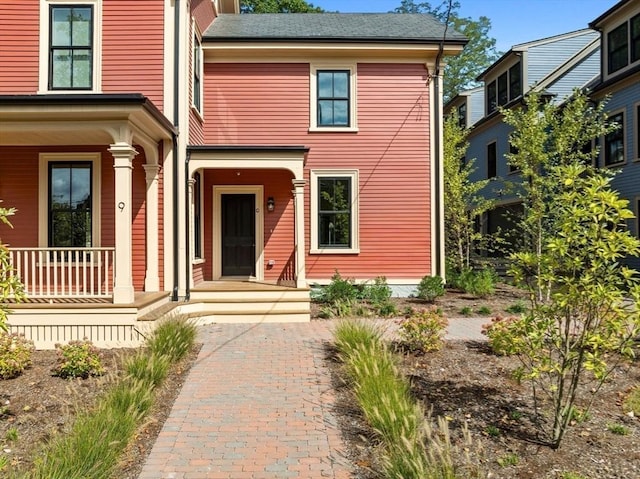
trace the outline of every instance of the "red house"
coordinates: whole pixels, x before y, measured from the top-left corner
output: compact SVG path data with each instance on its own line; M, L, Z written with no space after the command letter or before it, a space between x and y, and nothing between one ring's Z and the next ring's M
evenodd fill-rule
M35 339L41 347L82 336L104 345L136 343L150 319L170 309L200 317L204 321L300 321L309 319L309 285L327 283L335 272L364 281L383 275L398 294L410 292L424 275L443 275L441 139L441 70L446 56L460 52L466 40L427 15L345 14L238 15L238 0L145 0L18 0L0 3L0 197L4 207L17 207L12 229L0 225L0 240L9 247L15 271L25 286L27 302L11 305L10 327Z

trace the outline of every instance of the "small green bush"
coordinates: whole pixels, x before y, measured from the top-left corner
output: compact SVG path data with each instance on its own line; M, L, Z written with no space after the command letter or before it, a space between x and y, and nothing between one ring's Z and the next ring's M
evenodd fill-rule
M332 277L329 285L323 287L320 295L318 295L318 300L324 303L330 303L342 302L353 303L358 297L358 289L354 284L354 280L343 278L337 270Z
M472 308L468 306L466 306L460 309L460 314L464 315L465 316L470 316L473 312Z
M477 311L479 315L487 316L491 314L491 308L485 305L479 307Z
M522 345L522 335L518 334L519 329L522 325L522 319L515 317L502 318L498 316L492 319L491 323L483 325L482 330L482 334L487 336L489 345L491 349L495 354L504 356L518 354Z
M521 314L525 312L526 312L527 308L525 304L522 300L518 300L517 302L505 308L505 312L512 314Z
M57 363L53 370L53 375L65 378L81 378L85 379L91 376L99 376L105 373L99 349L95 347L91 341L85 340L81 341L71 341L65 345L56 344L57 356Z
M402 342L405 347L412 351L419 351L426 352L435 351L441 349L443 342L443 338L448 322L437 309L423 309L400 322L399 334Z
M433 303L437 298L442 296L445 294L445 290L443 280L438 276L424 276L421 280L417 288L417 292L416 294L417 298Z
M487 268L477 271L469 269L464 271L459 275L458 280L459 287L466 293L473 295L475 297L483 298L493 294L495 291L495 287L497 282L497 278L494 272L490 269Z
M607 428L611 433L624 436L630 434L631 430L627 427L621 424L615 423L609 423L611 424L607 424Z
M32 354L35 348L32 341L25 339L23 335L19 335L15 333L8 334L6 333L0 333L0 379L7 379L17 377L26 369L31 365Z
M376 310L379 315L383 317L392 317L398 315L398 311L396 305L392 302L388 300L387 302L377 305Z
M363 294L362 292L363 299L368 301L375 307L388 304L392 294L392 290L388 285L385 276L380 276L375 278L373 284L365 284L363 287Z

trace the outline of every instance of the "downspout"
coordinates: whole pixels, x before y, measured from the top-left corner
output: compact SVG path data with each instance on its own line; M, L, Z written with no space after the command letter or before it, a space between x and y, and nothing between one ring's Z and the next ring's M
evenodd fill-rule
M190 255L190 229L189 225L191 220L190 217L190 177L189 173L190 151L187 149L185 163L185 218L187 222L185 230L185 247L186 255L185 268L186 272L185 276L186 280L185 291L185 301L189 301L190 295L191 272L190 267L191 262ZM199 202L199 197L194 200Z
M172 134L173 146L173 181L172 185L173 203L173 286L171 298L172 301L178 301L179 275L179 250L178 243L179 239L178 194L179 190L178 181L178 166L179 162L178 141L178 133ZM175 15L174 16L174 76L173 89L174 107L174 117L173 121L176 133L179 131L179 107L180 103L179 96L179 81L180 77L179 72L180 34L180 0L174 0Z
M445 280L445 272L442 267L443 258L441 257L441 253L443 246L443 219L441 209L440 198L442 198L443 180L441 173L442 169L441 158L442 160L442 149L440 132L443 125L441 118L440 97L441 97L440 84L440 63L443 55L444 45L448 28L451 9L451 1L449 1L449 6L445 22L445 27L443 37L440 42L438 53L435 60L434 83L434 127L435 131L434 140L436 181L434 187L435 197L438 202L435 209L435 239L436 263L435 274Z

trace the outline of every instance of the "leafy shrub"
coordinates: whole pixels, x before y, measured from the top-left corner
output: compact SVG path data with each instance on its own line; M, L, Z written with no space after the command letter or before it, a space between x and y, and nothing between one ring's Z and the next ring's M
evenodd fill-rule
M331 281L328 286L323 287L321 294L318 296L318 300L324 303L349 302L350 303L356 300L358 296L358 291L352 279L344 279L337 270L333 276L332 275Z
M388 317L397 316L398 311L394 303L388 300L386 302L381 304L377 305L376 310L379 315L383 317Z
M56 344L57 356L57 363L53 370L53 374L65 378L81 378L85 379L91 376L99 376L104 374L105 370L102 364L101 355L99 349L95 347L91 341L85 339L82 341L71 341L65 345Z
M483 325L482 330L482 334L487 336L489 345L493 352L498 355L511 355L518 354L522 342L522 338L518 332L522 322L520 318L513 317L503 318L498 316L492 319L491 323Z
M392 290L388 285L385 276L380 276L375 278L373 284L365 284L363 287L362 298L370 302L375 307L388 304L392 294Z
M484 315L486 316L491 314L491 308L485 305L484 305L480 307L479 307L477 311L479 315Z
M470 316L472 313L473 312L471 307L467 306L464 307L460 309L460 314L464 315L465 316Z
M26 369L31 365L32 354L35 348L32 341L25 339L23 335L19 335L15 333L10 334L4 333L0 333L0 379L7 379L17 377Z
M478 271L468 269L461 272L458 278L458 282L459 286L464 292L480 298L486 297L494 293L497 280L495 273L490 269L486 268Z
M417 288L417 297L432 303L437 298L444 295L445 291L444 284L442 278L435 276L424 276L421 280Z
M443 341L443 336L448 322L437 309L423 309L406 318L400 322L399 335L404 346L413 351L431 352L441 349Z

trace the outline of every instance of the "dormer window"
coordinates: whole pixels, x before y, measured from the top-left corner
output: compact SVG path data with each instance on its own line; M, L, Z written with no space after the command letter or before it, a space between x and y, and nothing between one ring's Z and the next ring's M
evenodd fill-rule
M498 106L503 106L517 97L521 96L522 92L522 83L521 78L520 61L503 73L495 80L486 84L486 114L488 115L497 109Z
M640 60L640 13L628 21L623 23L612 30L607 34L607 43L608 73L611 74L624 68L631 64Z
M466 102L461 104L458 108L458 124L460 128L465 129L467 126L467 106Z

